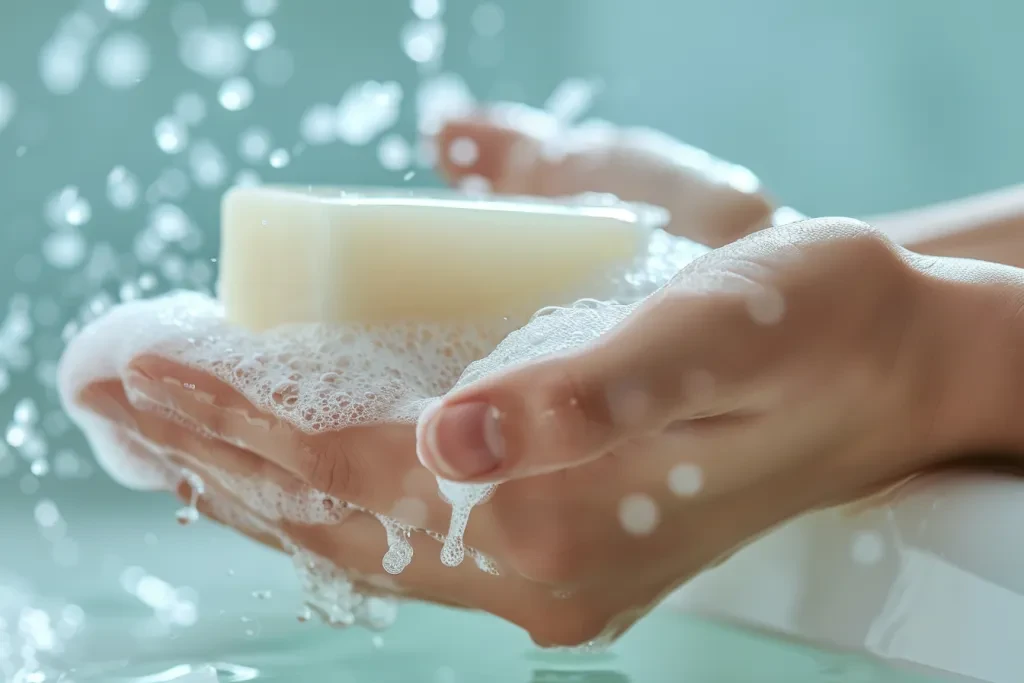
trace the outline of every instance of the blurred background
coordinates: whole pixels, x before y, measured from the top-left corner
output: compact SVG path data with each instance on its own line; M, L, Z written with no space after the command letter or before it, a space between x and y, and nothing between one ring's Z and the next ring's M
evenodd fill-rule
M439 184L416 143L418 127L474 98L516 100L616 122L652 126L755 170L779 199L811 214L869 215L951 198L1021 181L1024 167L1024 95L1017 73L1024 62L1024 4L1016 0L862 0L853 4L812 0L502 0L149 0L9 0L0 7L0 425L0 498L26 497L26 512L41 498L60 499L63 508L84 504L152 505L149 497L121 491L94 469L83 442L60 412L53 389L56 363L67 335L117 301L178 287L212 289L216 271L218 199L232 183L283 182L429 186Z

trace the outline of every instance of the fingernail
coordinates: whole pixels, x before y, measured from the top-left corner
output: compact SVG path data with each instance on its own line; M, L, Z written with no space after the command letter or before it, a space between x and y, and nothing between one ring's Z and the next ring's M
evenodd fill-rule
M492 406L482 403L467 403L442 407L436 404L427 409L421 417L419 428L420 434L418 453L421 463L445 477L458 480L478 477L494 470L503 459L505 447L500 427L500 412Z

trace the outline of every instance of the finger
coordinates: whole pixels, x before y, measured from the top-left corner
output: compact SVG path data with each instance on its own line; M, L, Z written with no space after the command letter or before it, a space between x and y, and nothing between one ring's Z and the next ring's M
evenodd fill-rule
M420 418L417 446L422 463L440 476L459 481L492 481L536 475L584 463L608 453L630 439L663 429L674 421L703 419L709 426L755 412L771 397L750 384L767 365L765 360L785 348L776 326L759 325L751 317L744 293L712 293L672 287L653 296L593 344L573 352L516 366L448 395Z
M447 123L438 136L440 172L454 185L471 176L484 177L499 194L567 196L590 192L610 193L628 201L643 202L668 209L672 217L668 230L716 248L770 224L772 208L755 176L745 168L718 159L656 131L644 129L625 129L598 122L566 129L547 113L518 105L506 105Z
M337 431L309 434L271 415L257 411L247 399L229 386L203 372L157 357L145 357L134 360L124 382L137 403L143 398L187 423L195 432L255 454L318 490L344 501L397 518L414 527L443 530L451 509L438 495L436 484L415 458L415 431L413 425L379 424L352 427ZM231 449L217 448L210 455L231 455Z

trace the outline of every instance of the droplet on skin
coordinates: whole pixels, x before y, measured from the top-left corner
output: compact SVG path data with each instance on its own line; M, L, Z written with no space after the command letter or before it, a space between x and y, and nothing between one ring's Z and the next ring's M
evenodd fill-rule
M460 137L453 140L450 144L448 153L449 159L457 166L464 167L469 167L477 162L479 155L479 150L475 141L470 138Z
M696 495L702 490L704 483L703 471L698 465L690 463L681 463L671 469L668 476L668 486L672 493L680 497L692 497Z
M785 302L782 294L772 287L761 287L758 291L747 298L747 308L754 322L761 325L776 325L782 320L785 309Z
M653 498L644 494L630 494L623 498L619 506L619 516L620 522L628 534L639 536L646 536L653 532L659 522L659 513L657 505Z
M855 534L851 544L851 556L856 563L867 566L876 565L883 559L885 552L885 541L881 534L876 531L860 531Z

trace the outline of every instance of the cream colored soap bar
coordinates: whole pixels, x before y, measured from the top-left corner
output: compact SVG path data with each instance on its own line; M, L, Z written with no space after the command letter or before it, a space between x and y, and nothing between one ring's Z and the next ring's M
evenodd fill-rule
M527 200L474 200L451 195L414 195L400 190L371 192L323 188L254 187L232 189L223 200L219 292L230 321L257 331L285 323L320 322L387 322L401 320L443 321L526 316L547 305L568 303L576 298L608 296L607 273L630 263L644 251L649 231L643 216L628 205L603 206Z

